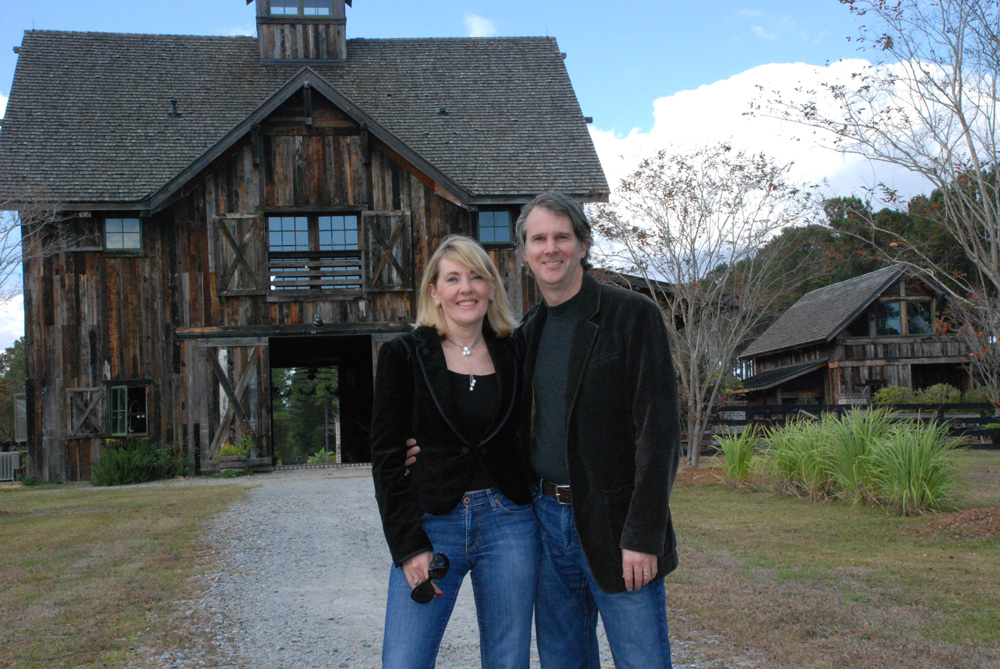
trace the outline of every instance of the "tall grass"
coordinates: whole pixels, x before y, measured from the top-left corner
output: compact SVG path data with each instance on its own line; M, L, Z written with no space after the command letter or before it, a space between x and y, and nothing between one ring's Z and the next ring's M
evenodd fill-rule
M755 449L760 440L760 432L757 427L750 425L738 435L722 435L717 438L724 460L724 469L727 480L738 487L746 485L753 473L753 466Z
M780 490L790 494L807 496L811 501L825 498L832 491L832 454L823 435L822 423L799 419L787 422L783 427L767 429L765 439L769 445L766 451L768 460L763 467L777 483Z
M894 426L889 435L877 441L866 459L870 466L872 486L879 500L889 507L904 515L909 515L939 508L943 503L951 498L957 482L957 472L954 466L954 440L950 438L946 427L933 422L923 424L908 423Z
M905 515L938 509L950 497L955 485L955 474L950 462L954 445L945 426L915 421L894 422L888 409L853 410L841 417L826 413L819 421L795 420L765 431L762 437L767 446L762 455L753 455L758 434L749 429L740 437L720 438L727 478L740 486L757 470L764 472L779 491L815 501L834 498L852 502L881 506Z
M865 501L872 501L869 483L871 478L868 455L872 446L889 435L892 430L892 412L887 409L874 409L869 411L855 410L846 413L839 419L828 414L823 416L821 432L828 434L832 456L833 489L840 496L852 502Z

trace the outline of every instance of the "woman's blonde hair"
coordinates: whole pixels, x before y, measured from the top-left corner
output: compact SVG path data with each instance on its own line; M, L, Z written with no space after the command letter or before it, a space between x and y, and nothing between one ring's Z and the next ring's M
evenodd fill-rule
M433 326L442 337L448 334L442 310L435 306L430 288L438 279L441 258L445 258L461 264L486 278L494 289L494 300L489 302L485 318L496 335L501 337L509 335L518 324L517 320L512 314L504 285L497 269L490 257L479 243L469 237L461 235L451 235L444 238L429 260L420 283L417 308L416 326Z

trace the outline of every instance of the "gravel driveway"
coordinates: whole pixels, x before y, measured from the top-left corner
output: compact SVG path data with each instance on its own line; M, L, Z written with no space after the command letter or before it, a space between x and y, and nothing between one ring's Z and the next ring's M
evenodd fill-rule
M206 576L204 597L186 605L185 616L206 626L202 633L211 640L209 648L177 650L151 659L153 666L173 668L201 666L271 668L379 667L387 577L392 562L381 530L369 467L345 467L278 472L222 481L253 486L245 500L212 519L208 540L219 553L218 570ZM444 637L437 665L441 668L468 669L480 666L474 602L467 577ZM708 636L698 642L673 640L674 666L683 669L717 667L758 666L745 657L733 662L719 662L723 644ZM602 665L614 667L601 627ZM219 479L198 479L190 483L220 483Z

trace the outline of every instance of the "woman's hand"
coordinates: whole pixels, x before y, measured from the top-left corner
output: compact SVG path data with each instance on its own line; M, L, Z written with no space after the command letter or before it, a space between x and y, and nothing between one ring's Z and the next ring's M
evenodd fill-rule
M421 583L427 580L429 576L429 566L433 556L432 552L428 551L417 555L407 560L403 563L402 568L409 584L412 589ZM442 591L438 588L437 583L432 583L436 596L441 595Z

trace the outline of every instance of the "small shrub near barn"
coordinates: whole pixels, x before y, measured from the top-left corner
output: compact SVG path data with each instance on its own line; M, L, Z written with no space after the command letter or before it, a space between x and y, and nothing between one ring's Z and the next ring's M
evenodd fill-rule
M173 447L157 445L154 441L127 439L124 440L108 440L101 454L100 461L92 467L92 481L95 485L104 486L127 485L177 477L186 474L187 466Z

